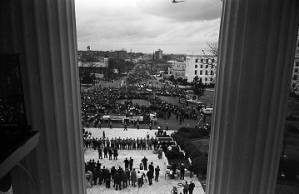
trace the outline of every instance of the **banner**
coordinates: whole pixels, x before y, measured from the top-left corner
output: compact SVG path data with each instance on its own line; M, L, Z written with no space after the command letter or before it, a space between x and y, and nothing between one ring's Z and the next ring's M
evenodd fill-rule
M131 121L143 121L143 116L131 116L127 117L124 115L103 115L102 118L103 120L107 120L111 119L109 120L119 121L123 121L125 119L129 119Z

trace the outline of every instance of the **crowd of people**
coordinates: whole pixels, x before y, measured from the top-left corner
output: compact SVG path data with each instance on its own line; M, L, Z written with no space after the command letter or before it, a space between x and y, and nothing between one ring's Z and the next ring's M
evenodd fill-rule
M104 88L97 91L93 91L85 92L81 94L82 107L81 108L83 113L82 117L83 121L83 126L92 127L97 127L101 128L105 123L108 127L112 128L113 121L104 119L103 120L102 115L111 115L118 114L116 115L135 116L142 116L144 120L132 122L133 126L138 128L140 123L151 125L152 121L149 115L152 113L157 113L157 118L165 119L165 120L169 119L173 115L180 124L185 121L185 119L197 120L203 116L202 112L200 107L185 106L181 106L168 103L163 100L157 96L153 96L147 93L137 92L128 92L125 90L118 90L110 88ZM147 105L141 105L137 103L133 103L131 99L142 99L147 101L150 103ZM131 123L125 123L126 126ZM126 100L121 102L119 101L125 99Z
M154 167L153 161L148 165L148 159L144 156L141 160L138 166L138 169L134 168L134 159L130 157L123 160L124 167L119 166L117 169L114 165L110 169L101 164L101 159L106 158L110 160L118 160L118 150L137 150L154 149L158 144L157 140L148 136L145 138L139 138L135 139L131 138L112 138L110 139L106 137L105 131L103 131L102 138L94 138L91 133L83 129L83 135L86 148L94 149L98 151L98 160L92 159L85 163L85 170L90 186L104 184L108 188L112 187L117 190L125 189L130 185L133 187L142 187L146 183L153 185L153 180L157 182L159 181L160 170L159 166ZM172 165L170 176L174 178L177 173L182 181L185 179L185 167L183 163L180 166ZM183 187L184 187L183 192L186 193L192 194L195 185L191 181L190 185L186 182ZM168 146L167 142L160 142L159 146L163 149L167 149ZM159 129L156 135L163 136L167 136L163 130Z
M114 155L119 150L149 150L156 149L158 146L158 140L152 137L150 138L148 134L146 138L115 138L108 139L110 138L106 137L105 136L105 132L103 132L103 137L101 138L94 138L89 131L84 131L83 134L83 142L85 147L88 148L93 148L94 150L98 150L99 154L99 158L102 158L102 154L104 153L104 158L107 154L112 154Z
M138 186L140 189L147 181L149 185L153 185L153 179L157 182L159 181L160 167L157 165L155 168L152 161L148 166L147 163L148 160L145 156L142 160L138 169L133 168L133 160L130 156L130 159L125 158L124 163L124 169L120 165L117 169L114 165L111 169L107 168L100 163L99 160L96 163L93 159L85 163L85 170L87 177L88 182L91 186L104 184L107 188L111 188L111 183L113 180L113 186L116 190L120 190L126 188L130 185L134 187Z

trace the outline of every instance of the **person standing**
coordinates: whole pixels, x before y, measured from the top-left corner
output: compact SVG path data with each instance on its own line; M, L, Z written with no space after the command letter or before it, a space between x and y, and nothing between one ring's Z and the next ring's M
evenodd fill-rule
M155 181L159 182L158 181L160 169L158 165L155 169Z
M137 174L138 188L142 187L142 185L143 179L142 181L143 177L142 172L141 174L139 170L137 173Z
M193 194L193 191L195 187L195 184L191 181L189 185L189 189L188 187L189 191L189 194Z
M124 121L124 131L128 130L127 129L127 123L128 122Z
M115 189L117 190L121 190L121 178L120 173L118 170L115 175L114 181L115 185Z
M109 157L107 156L108 148L106 147L104 147L104 158L105 158Z
M127 188L128 183L128 179L127 175L125 171L122 171L122 176L121 174L123 184L123 188Z
M133 187L136 187L137 175L135 169L135 167L131 172L131 182Z
M184 180L185 168L184 163L181 163L180 170L180 179L183 180Z
M125 167L125 169L128 169L129 165L129 161L126 157L124 161Z
M147 163L148 159L144 156L144 158L142 160L143 166L145 171L146 169L147 171Z
M98 148L98 155L99 159L102 159L102 150L100 146Z
M130 171L132 171L133 167L133 160L130 156L129 165L130 167Z
M109 146L108 152L109 156L109 160L112 160L112 154L113 156L112 150L111 146L110 148Z
M152 185L153 173L153 172L154 171L151 170L147 171L147 174L149 185Z
M126 169L125 171L127 178L128 184L130 185L131 178L130 175L131 174L129 170L130 169Z
M111 178L111 174L109 170L107 168L106 170L106 177L105 182L106 184L106 188L110 188Z
M183 186L183 194L188 194L189 186L187 182L187 180Z
M118 155L118 151L116 147L115 147L113 151L113 154L114 158L112 159L117 160Z

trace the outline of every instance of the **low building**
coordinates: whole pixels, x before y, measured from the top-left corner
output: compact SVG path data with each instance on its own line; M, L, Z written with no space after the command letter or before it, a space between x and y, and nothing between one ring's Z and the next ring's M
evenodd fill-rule
M186 58L186 66L185 75L187 79L188 82L192 82L197 75L200 81L201 80L203 84L214 84L215 82L216 71L217 57L212 55L187 55Z
M78 62L79 72L83 72L85 71L94 74L96 78L100 79L104 78L106 73L107 73L108 69L108 58L106 57L97 57L97 59L93 61L83 61L79 59L78 58Z
M180 77L184 79L186 78L185 74L186 66L186 62L184 61L168 61L171 65L172 66L168 68L168 74L169 76L173 75L175 79L176 79Z

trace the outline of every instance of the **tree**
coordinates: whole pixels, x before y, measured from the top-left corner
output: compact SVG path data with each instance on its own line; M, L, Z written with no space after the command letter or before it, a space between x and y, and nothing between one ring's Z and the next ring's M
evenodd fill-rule
M202 180L203 179L206 177L207 169L208 160L208 156L204 154L201 155L193 159L192 162L194 165L193 167L196 174L201 175Z
M211 54L216 56L217 58L218 54L218 42L208 42L207 44L209 51Z
M180 85L181 83L182 85L183 79L182 77L178 77L177 80L177 81Z
M195 94L200 95L202 95L204 86L201 79L200 80L198 76L195 76L192 82L192 88Z

